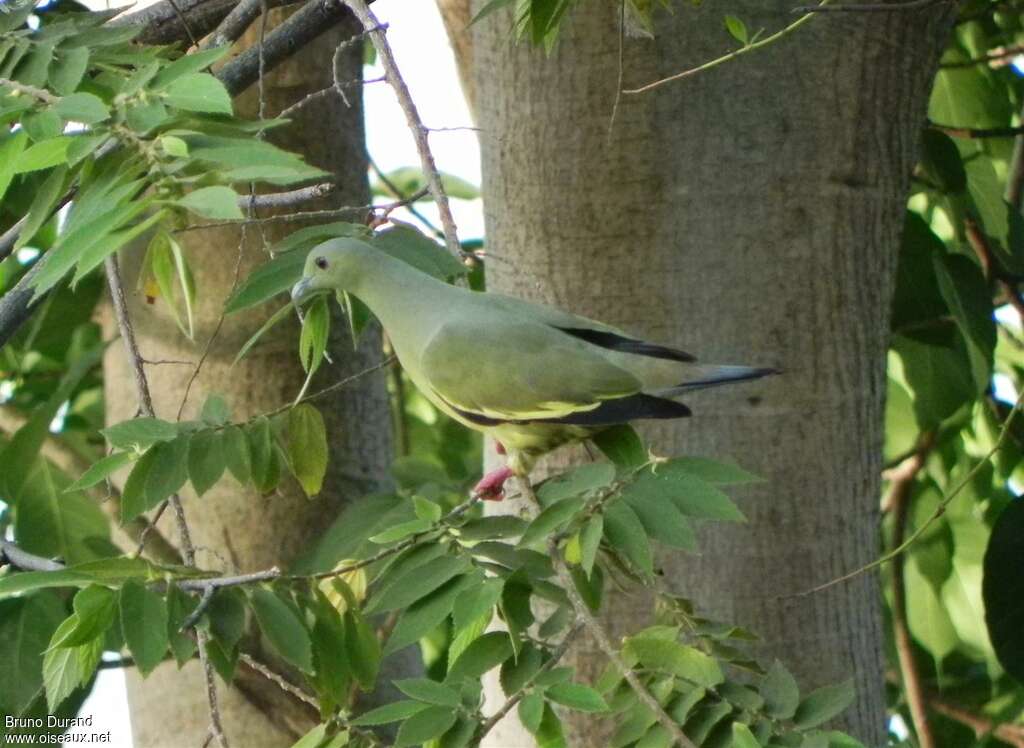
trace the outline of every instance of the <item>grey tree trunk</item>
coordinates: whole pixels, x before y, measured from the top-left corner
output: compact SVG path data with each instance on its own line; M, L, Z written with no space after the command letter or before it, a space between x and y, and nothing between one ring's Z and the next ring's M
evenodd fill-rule
M671 586L714 615L755 629L765 640L764 655L781 657L808 689L854 676L859 697L842 724L870 746L883 743L885 714L879 587L871 574L807 598L793 595L871 561L878 552L878 499L889 304L907 190L931 82L952 18L946 3L913 12L823 14L795 34L768 48L647 94L623 97L611 124L620 66L619 9L612 3L579 4L552 54L509 42L510 14L496 13L472 27L463 62L471 60L472 94L481 135L488 249L502 259L488 264L489 288L571 309L687 350L708 361L779 366L784 377L691 396L692 420L643 431L658 454L731 457L768 480L737 493L749 524L711 528L701 537L701 556L666 555L663 568ZM775 29L792 21L791 1L733 0L694 7L686 2L656 17L656 40L625 39L621 62L625 89L707 62L736 46L722 25L726 13L741 17L750 29ZM637 602L612 591L607 620L617 634L639 627ZM572 745L606 745L609 725L571 716ZM487 738L488 746L531 746L529 734L510 720ZM605 664L595 648L586 643L574 652L575 663L587 677ZM500 689L492 683L488 693L500 704ZM573 458L563 453L549 467Z
M185 495L185 507L200 565L213 569L248 571L279 565L285 567L316 539L346 501L381 485L391 458L391 435L384 372L368 377L319 404L327 422L331 459L324 491L317 500L307 500L293 480L283 482L280 490L265 497L226 478L202 498ZM183 418L194 417L208 392L225 394L237 421L293 400L305 378L296 354L296 323L285 324L232 369L231 364L241 346L275 308L271 306L227 318L192 389ZM163 304L147 305L138 294L131 294L130 308L143 357L153 360L170 359L196 361L214 328L236 276L240 231L219 229L182 233L196 275L200 298L196 344L181 336ZM309 161L332 173L341 189L318 205L301 205L302 210L369 203L360 87L348 89L349 108L336 96L320 97L293 116L294 125L273 131L276 144L304 154ZM176 748L203 745L209 723L202 672L194 661L180 671L165 664L144 680L129 670L129 700L136 748ZM238 683L230 689L219 687L224 728L233 746L276 748L290 745L318 720L313 712L240 664ZM354 26L342 26L320 37L266 77L265 85L266 116L271 117L309 93L331 85L331 61L336 45L354 34ZM334 366L324 365L320 384L338 380L381 360L380 335L367 334L358 352L353 353L343 322L335 319ZM108 422L118 421L135 415L136 399L122 346L114 345L105 359ZM153 364L147 368L158 416L174 419L193 367ZM266 258L264 239L271 244L302 224L271 223L249 228L239 270L242 278ZM361 46L355 45L340 57L339 80L358 79L362 66ZM127 290L135 290L142 253L126 253L122 263ZM259 109L256 85L236 101L237 110L253 117ZM178 541L169 511L158 527L167 538ZM271 25L282 18L280 11L272 11ZM256 30L251 30L245 44L254 44Z

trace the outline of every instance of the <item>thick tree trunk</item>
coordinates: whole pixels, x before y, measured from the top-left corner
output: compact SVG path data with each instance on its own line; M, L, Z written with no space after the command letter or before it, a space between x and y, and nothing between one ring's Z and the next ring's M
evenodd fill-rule
M779 366L784 377L691 396L692 420L644 432L657 453L731 457L768 480L737 493L749 524L710 528L702 535L701 556L666 555L663 567L671 586L714 615L752 628L765 638L765 655L782 658L808 689L854 676L859 697L843 725L871 746L883 743L882 625L878 584L871 574L810 597L792 596L870 561L878 552L878 497L889 302L908 184L934 69L952 18L947 3L905 12L823 14L793 35L759 52L640 96L624 96L611 123L620 68L619 10L611 3L578 6L551 54L509 42L510 14L496 13L471 28L472 88L481 136L488 249L505 261L489 264L489 288L556 304L683 348L708 361ZM792 21L791 1L735 0L657 14L655 40L625 39L621 62L625 89L704 63L736 45L722 26L725 13L741 17L750 29L774 29ZM637 601L610 590L609 624L618 633L639 627ZM609 727L594 719L572 717L573 745L605 745ZM509 721L489 737L486 746L524 746L532 743L521 727ZM597 650L585 644L573 656L584 675L593 676L604 664Z
M290 479L277 491L265 497L226 478L200 501L186 494L185 507L200 565L214 569L247 571L288 564L317 538L345 501L380 485L391 457L390 421L383 373L377 373L318 403L326 420L330 442L330 467L322 496L311 502ZM295 397L305 377L296 354L296 323L285 324L235 366L230 366L239 348L274 309L270 306L227 318L191 391L183 418L194 417L208 393L225 394L236 420L275 408ZM213 331L236 276L240 235L234 228L181 233L196 275L200 298L196 344L181 337L161 301L148 306L138 294L131 295L130 308L142 353L147 359L198 360L203 345ZM321 97L292 116L295 124L272 132L276 144L304 154L309 161L332 173L341 189L319 205L303 205L298 210L368 204L360 88L348 89L349 108L335 95ZM202 674L195 662L179 672L173 665L160 667L146 681L129 674L129 700L136 748L203 746L209 723ZM220 709L231 745L258 748L289 746L318 719L275 686L239 666L240 680L233 689L220 688ZM322 36L267 76L265 83L265 116L272 116L309 93L331 85L331 59L338 42L353 36L355 25L344 25ZM334 366L324 365L320 384L337 381L376 362L381 358L379 335L368 334L354 354L342 320L335 320ZM112 346L106 360L106 394L110 423L134 416L137 402L122 346ZM146 367L159 417L174 419L193 367L166 364ZM240 268L241 278L266 259L264 240L271 244L302 224L270 223L248 228ZM339 80L358 79L362 66L361 45L353 45L339 59ZM142 254L136 251L123 257L126 289L134 290ZM256 85L236 101L237 110L253 117L259 109ZM178 539L169 511L159 527L168 538ZM242 43L255 43L255 28ZM282 11L272 11L272 25Z

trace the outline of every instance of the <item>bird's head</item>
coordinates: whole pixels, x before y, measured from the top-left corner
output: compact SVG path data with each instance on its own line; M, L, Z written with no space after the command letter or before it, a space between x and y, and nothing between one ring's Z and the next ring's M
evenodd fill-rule
M307 257L302 277L291 289L291 296L294 303L298 304L314 295L326 292L351 291L366 265L366 258L376 253L374 249L362 241L350 238L338 238L319 244L310 251Z

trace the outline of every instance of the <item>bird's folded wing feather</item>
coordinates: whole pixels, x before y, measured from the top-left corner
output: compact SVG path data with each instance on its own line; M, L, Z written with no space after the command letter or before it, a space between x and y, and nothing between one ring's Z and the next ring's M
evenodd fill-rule
M463 413L497 421L555 419L598 408L605 401L640 393L641 383L634 375L605 359L597 349L546 324L518 320L497 324L466 319L446 322L425 346L421 360L422 374L437 396Z

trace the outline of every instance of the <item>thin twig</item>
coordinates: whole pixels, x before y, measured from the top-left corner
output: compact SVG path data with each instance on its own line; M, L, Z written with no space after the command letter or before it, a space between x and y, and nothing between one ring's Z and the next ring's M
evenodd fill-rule
M969 128L929 123L929 127L954 138L965 139L1008 138L1018 137L1024 133L1024 126L989 128Z
M151 394L131 323L116 254L110 254L104 262L118 329L123 340L134 377L141 410L145 416L155 417ZM199 654L206 681L207 699L211 723L211 730L221 748L228 748L221 721L212 664L208 658L206 632L197 629L197 641ZM195 550L180 498L177 494L173 494L168 501L174 511L180 540L183 559L186 566L195 567Z
M337 185L330 182L278 193L260 194L240 197L237 202L241 209L251 208L256 209L274 209L288 207L311 201L328 195L337 189Z
M421 160L421 165L431 193L438 207L446 245L452 255L461 259L472 256L463 251L459 242L454 218L430 146L426 131L407 86L398 68L384 30L380 28L381 24L364 0L345 0L345 4L351 9L367 31L380 59L389 83L395 91L399 103L404 112Z
M633 669L627 666L612 643L609 635L582 598L577 589L556 542L552 538L549 542L548 548L553 567L574 611L604 654L612 664L624 677L638 698L656 717L659 723L665 728L675 744L684 748L696 748L695 744L684 734L679 724L668 715L656 699L650 692ZM532 486L528 489L532 494Z
M8 87L17 92L31 96L43 103L50 105L57 103L61 99L43 89L6 78L0 76L0 86Z
M1024 391L1022 391L1010 412L994 445L972 468L939 503L932 515L903 542L879 558L855 570L810 589L782 597L804 597L827 589L855 578L865 573L880 567L896 558L910 547L929 529L931 525L943 515L948 506L1002 447L1008 437L1012 424L1024 405Z
M891 12L923 9L949 0L905 0L904 2L882 3L849 4L822 6L799 6L791 10L792 13L854 12Z
M921 748L935 748L937 743L927 716L920 674L914 657L912 639L907 622L906 591L904 568L904 554L900 554L893 559L892 570L893 594L893 622L894 636L904 690L916 734ZM889 493L886 502L891 508L894 518L892 545L899 547L904 540L913 486L935 441L935 432L928 432L921 439L916 452L891 472Z
M966 60L939 64L941 69L952 69L972 67L981 64L990 65L997 62L1005 64L1005 60L1024 54L1024 44L1014 44L992 50L984 55Z
M679 80L713 68L773 43L796 31L816 16L817 12L807 12L798 19L774 34L752 43L700 65L652 82L637 88L623 90L624 94L635 94L644 93L671 82ZM817 11L829 4L830 0L823 0L820 4L814 7Z
M576 621L559 644L551 652L549 658L537 672L516 692L507 698L500 708L479 726L474 739L478 743L516 706L527 693L527 689L533 685L541 675L554 668L561 660L568 651L573 642L585 626L581 621Z
M0 539L0 563L8 563L16 568L28 571L57 571L64 568L63 564L37 555L26 552L12 542Z
M964 220L965 235L972 249L978 257L986 278L995 278L1010 303L1024 320L1024 300L1017 286L1017 282L1005 276L991 249L988 239L974 218L968 215Z
M168 0L168 1L181 24L190 42L193 47L198 47L199 42L189 23L181 9L175 0Z
M203 50L222 46L238 40L259 14L263 0L240 0L223 19L217 27L199 47Z

